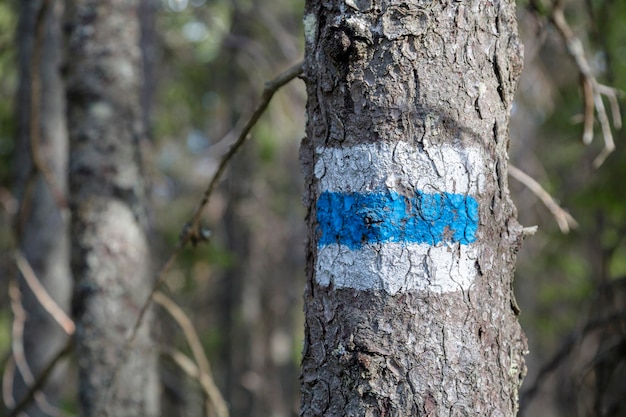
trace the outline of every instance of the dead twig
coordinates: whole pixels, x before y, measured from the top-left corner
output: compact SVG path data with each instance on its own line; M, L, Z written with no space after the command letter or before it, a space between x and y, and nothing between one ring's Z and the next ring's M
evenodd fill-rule
M12 325L12 352L15 365L25 384L32 387L37 385L38 382L33 375L27 360L23 344L23 335L27 314L21 303L21 295L16 281L12 280L9 285L9 294L11 302L11 306L14 317ZM20 403L27 399L24 407L30 403L34 397L39 408L52 415L59 415L59 410L48 402L44 394L39 389L44 385L42 384L30 394L30 390L22 399Z
M191 321L181 308L172 300L162 293L157 291L153 296L153 301L162 307L171 315L181 328L190 347L197 367L193 372L194 378L199 381L208 398L207 411L209 415L209 406L212 405L215 410L218 417L228 417L229 413L227 405L213 379L208 359L205 354L199 338ZM185 368L173 357L174 360L191 376L189 364Z
M509 174L514 178L523 184L535 194L540 199L553 215L562 233L569 233L570 230L575 228L579 225L574 218L569 213L559 206L557 202L550 195L539 183L527 174L511 164L509 164Z
M40 119L41 97L41 58L43 46L43 42L45 38L46 18L51 4L51 0L44 0L38 12L36 23L35 36L30 66L31 86L30 109L30 134L31 156L33 162L34 168L42 174L42 176L49 187L56 204L62 214L66 213L68 208L67 199L58 184L53 173L48 166L44 158L41 146L41 132Z
M37 378L36 378L26 394L14 408L8 413L7 417L15 417L24 410L26 406L31 403L34 396L39 392L58 363L62 359L72 351L72 342L73 338L69 338L67 343L50 361Z
M593 137L594 114L596 115L601 128L604 141L604 147L593 162L594 168L599 168L610 154L615 150L615 146L611 126L602 97L606 96L610 102L613 121L613 128L620 129L622 124L617 96L619 91L611 87L599 83L594 75L591 67L586 57L582 41L576 36L565 18L562 1L555 1L550 16L551 20L564 40L568 52L576 64L580 74L584 100L583 136L582 137L583 143L587 145L591 144Z
M14 359L10 355L5 362L4 366L4 370L2 380L2 398L4 403L6 407L10 409L15 407L15 400L13 397L13 382L16 368Z
M162 346L162 352L168 356L190 377L199 381L200 373L199 369L193 360L178 350L172 348L168 346Z
M163 352L171 358L173 362L177 365L191 378L196 379L207 396L207 402L206 406L207 416L210 416L214 414L209 413L210 409L210 392L218 387L211 385L212 381L204 377L205 374L200 370L194 361L180 351L168 347L164 347ZM216 410L218 417L222 415ZM226 408L226 412L228 412Z
M17 213L18 208L18 204L17 200L13 195L8 189L4 187L0 187L0 203L8 215L9 214L11 216Z
M42 91L41 64L43 45L46 38L46 21L55 0L43 0L35 18L34 37L28 67L30 86L29 128L28 133L30 144L30 157L32 161L32 167L24 186L22 201L18 202L16 198L4 188L0 189L0 200L8 214L17 218L13 220L16 225L14 238L19 237L22 224L30 213L39 173L47 186L62 217L67 219L68 207L67 200L52 171L44 158L45 151L42 147L42 136L47 133L42 131L41 120ZM22 304L20 290L16 281L11 280L9 284L9 294L13 315L11 345L12 355L5 368L3 379L3 399L9 410L8 416L27 415L22 411L34 400L41 411L48 415L57 416L61 414L61 410L49 403L41 389L61 358L70 351L71 342L47 363L39 376L35 378L29 365L24 348L23 337L27 314ZM74 332L73 323L48 294L37 278L35 273L24 256L18 250L15 255L15 262L26 283L42 305L69 335ZM16 405L13 397L14 381L19 377L29 389Z
M73 335L75 331L75 325L73 321L52 298L40 282L30 264L20 251L16 251L15 256L16 264L25 281L41 305L61 327L69 336Z
M192 215L191 220L184 226L177 243L158 274L150 293L140 310L137 319L123 348L120 357L112 373L112 382L109 386L107 396L110 397L110 390L114 388L121 368L136 338L140 326L151 304L154 294L162 285L168 272L174 264L182 250L190 243L194 245L207 240L210 233L207 229L201 227L200 222L204 209L208 204L215 188L224 172L227 165L240 149L245 142L251 130L265 111L275 93L283 86L301 74L304 62L302 61L287 70L266 84L259 103L243 128L234 144L223 157L217 169L202 196Z
M26 383L28 384L32 383L33 376L27 363L23 343L23 333L27 315L21 303L21 295L17 283L12 279L9 284L9 288L8 292L10 299L11 308L13 315L13 319L11 331L11 347L13 358L17 369Z
M266 109L274 94L283 86L301 74L304 62L302 61L287 70L274 79L266 83L260 102L253 112L250 118L244 126L236 141L222 159L216 171L203 194L195 210L191 220L186 228L186 232L184 237L186 241L197 242L204 240L203 234L199 225L204 208L208 205L210 198L226 167L248 138L249 133Z

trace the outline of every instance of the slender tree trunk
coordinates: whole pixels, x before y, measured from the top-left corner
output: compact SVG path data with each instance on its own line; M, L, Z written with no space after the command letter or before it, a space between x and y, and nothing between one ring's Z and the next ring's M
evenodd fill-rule
M77 351L79 372L81 416L154 416L158 414L158 405L156 353L150 334L151 318L146 317L129 354L126 358L122 349L149 293L152 281L150 253L146 235L147 221L144 202L145 196L139 150L144 131L140 102L141 74L140 32L137 14L138 0L75 0L67 2L66 18L67 38L67 91L70 146L70 184L72 215L72 268L76 281L73 305L77 326ZM114 368L119 366L119 374L114 378Z
M525 373L526 341L517 320L518 312L511 289L516 252L521 244L521 229L507 188L508 117L522 62L513 1L390 1L360 0L337 2L308 0L305 11L306 64L305 73L308 97L307 137L302 145L309 227L308 283L305 295L306 324L302 382L302 416L403 416L432 415L513 416L517 412L517 390Z
M40 15L42 1L19 1L19 22L17 33L20 81L16 106L17 130L15 165L16 191L21 207L17 221L19 248L35 276L55 302L68 313L71 290L71 279L69 263L69 225L64 214L67 209L59 198L67 193L67 130L65 120L65 105L64 88L60 73L61 44L60 18L62 11L59 1ZM29 369L18 368L14 382L14 396L17 402L25 395L27 388L40 373L54 354L63 347L68 337L48 312L44 309L22 277L20 283L23 306L27 315L24 325L23 344L26 362ZM64 369L59 367L44 389L48 402L55 403L60 391L60 382ZM46 415L46 401L40 400L26 409L27 414L32 417ZM33 154L43 164L48 180L33 162Z

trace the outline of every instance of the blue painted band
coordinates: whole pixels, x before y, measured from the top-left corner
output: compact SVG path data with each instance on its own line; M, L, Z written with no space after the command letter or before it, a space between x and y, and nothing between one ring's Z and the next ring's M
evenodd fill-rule
M317 202L317 222L320 235L318 243L320 247L335 243L345 245L355 250L367 243L401 242L412 243L423 243L433 245L443 242L458 242L468 244L475 241L478 224L478 203L472 196L448 193L438 193L434 194L419 192L413 197L403 196L393 191L376 193L353 193L323 192Z

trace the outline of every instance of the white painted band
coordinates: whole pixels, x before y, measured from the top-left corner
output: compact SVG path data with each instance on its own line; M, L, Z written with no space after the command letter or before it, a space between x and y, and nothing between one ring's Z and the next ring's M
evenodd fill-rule
M390 294L423 291L438 293L454 292L468 289L474 280L476 251L473 245L463 245L457 242L452 244L442 244L435 246L420 244L387 243L364 246L357 250L352 250L346 246L334 244L319 248L316 269L316 282L326 287L332 284L336 288L350 288L362 290L384 291Z
M394 144L381 143L356 145L348 148L327 148L321 147L316 149L317 157L314 173L319 182L319 191L355 192L379 191L389 189L401 193L414 192L418 190L429 193L434 192L442 192L477 195L484 188L485 178L483 173L492 171L486 170L479 150L471 147L463 148L446 145L424 145L422 150L406 142L398 142Z

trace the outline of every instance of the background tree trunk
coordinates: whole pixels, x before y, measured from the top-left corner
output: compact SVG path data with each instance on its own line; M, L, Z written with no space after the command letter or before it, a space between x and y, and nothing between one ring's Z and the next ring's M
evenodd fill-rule
M308 98L307 138L302 145L310 242L308 246L308 282L305 294L306 325L302 383L302 415L404 416L411 415L515 415L517 408L517 392L525 372L526 341L516 318L518 312L511 289L516 252L521 244L521 228L508 192L507 173L508 119L522 61L513 1L430 2L426 1L398 2L359 0L348 2L307 1L305 12L306 65L305 70Z
M65 101L64 88L60 72L61 42L60 20L62 11L60 1L40 15L42 1L20 1L19 6L19 23L17 33L20 80L16 106L17 134L14 170L16 195L20 202L20 210L17 221L17 231L20 249L37 278L55 302L69 314L71 283L69 256L68 223L63 215L66 210L61 201L57 201L54 194L65 195L67 191L67 163L68 143L65 119ZM22 277L19 282L23 306L27 314L24 326L23 342L28 373L37 376L52 357L62 348L68 337L47 311L42 306ZM65 369L59 367L44 389L48 401L55 404L60 391L59 383ZM14 382L14 397L17 402L26 394L26 386L32 384L32 376L26 376L27 384L21 372L17 372ZM48 415L45 402L41 400L24 410L30 417ZM37 155L49 175L48 182L33 162L33 155ZM38 61L37 73L32 73L33 65Z
M70 183L72 214L72 269L76 279L73 310L77 325L77 350L79 373L81 415L140 416L158 415L157 358L150 334L151 318L145 320L128 357L123 358L122 349L141 308L151 288L152 272L149 246L146 234L145 190L138 146L145 135L140 105L141 73L140 31L137 15L138 1L111 0L107 1L68 1L66 13L67 41L67 83L68 121L70 128ZM118 377L113 379L113 371L118 365L120 369Z

